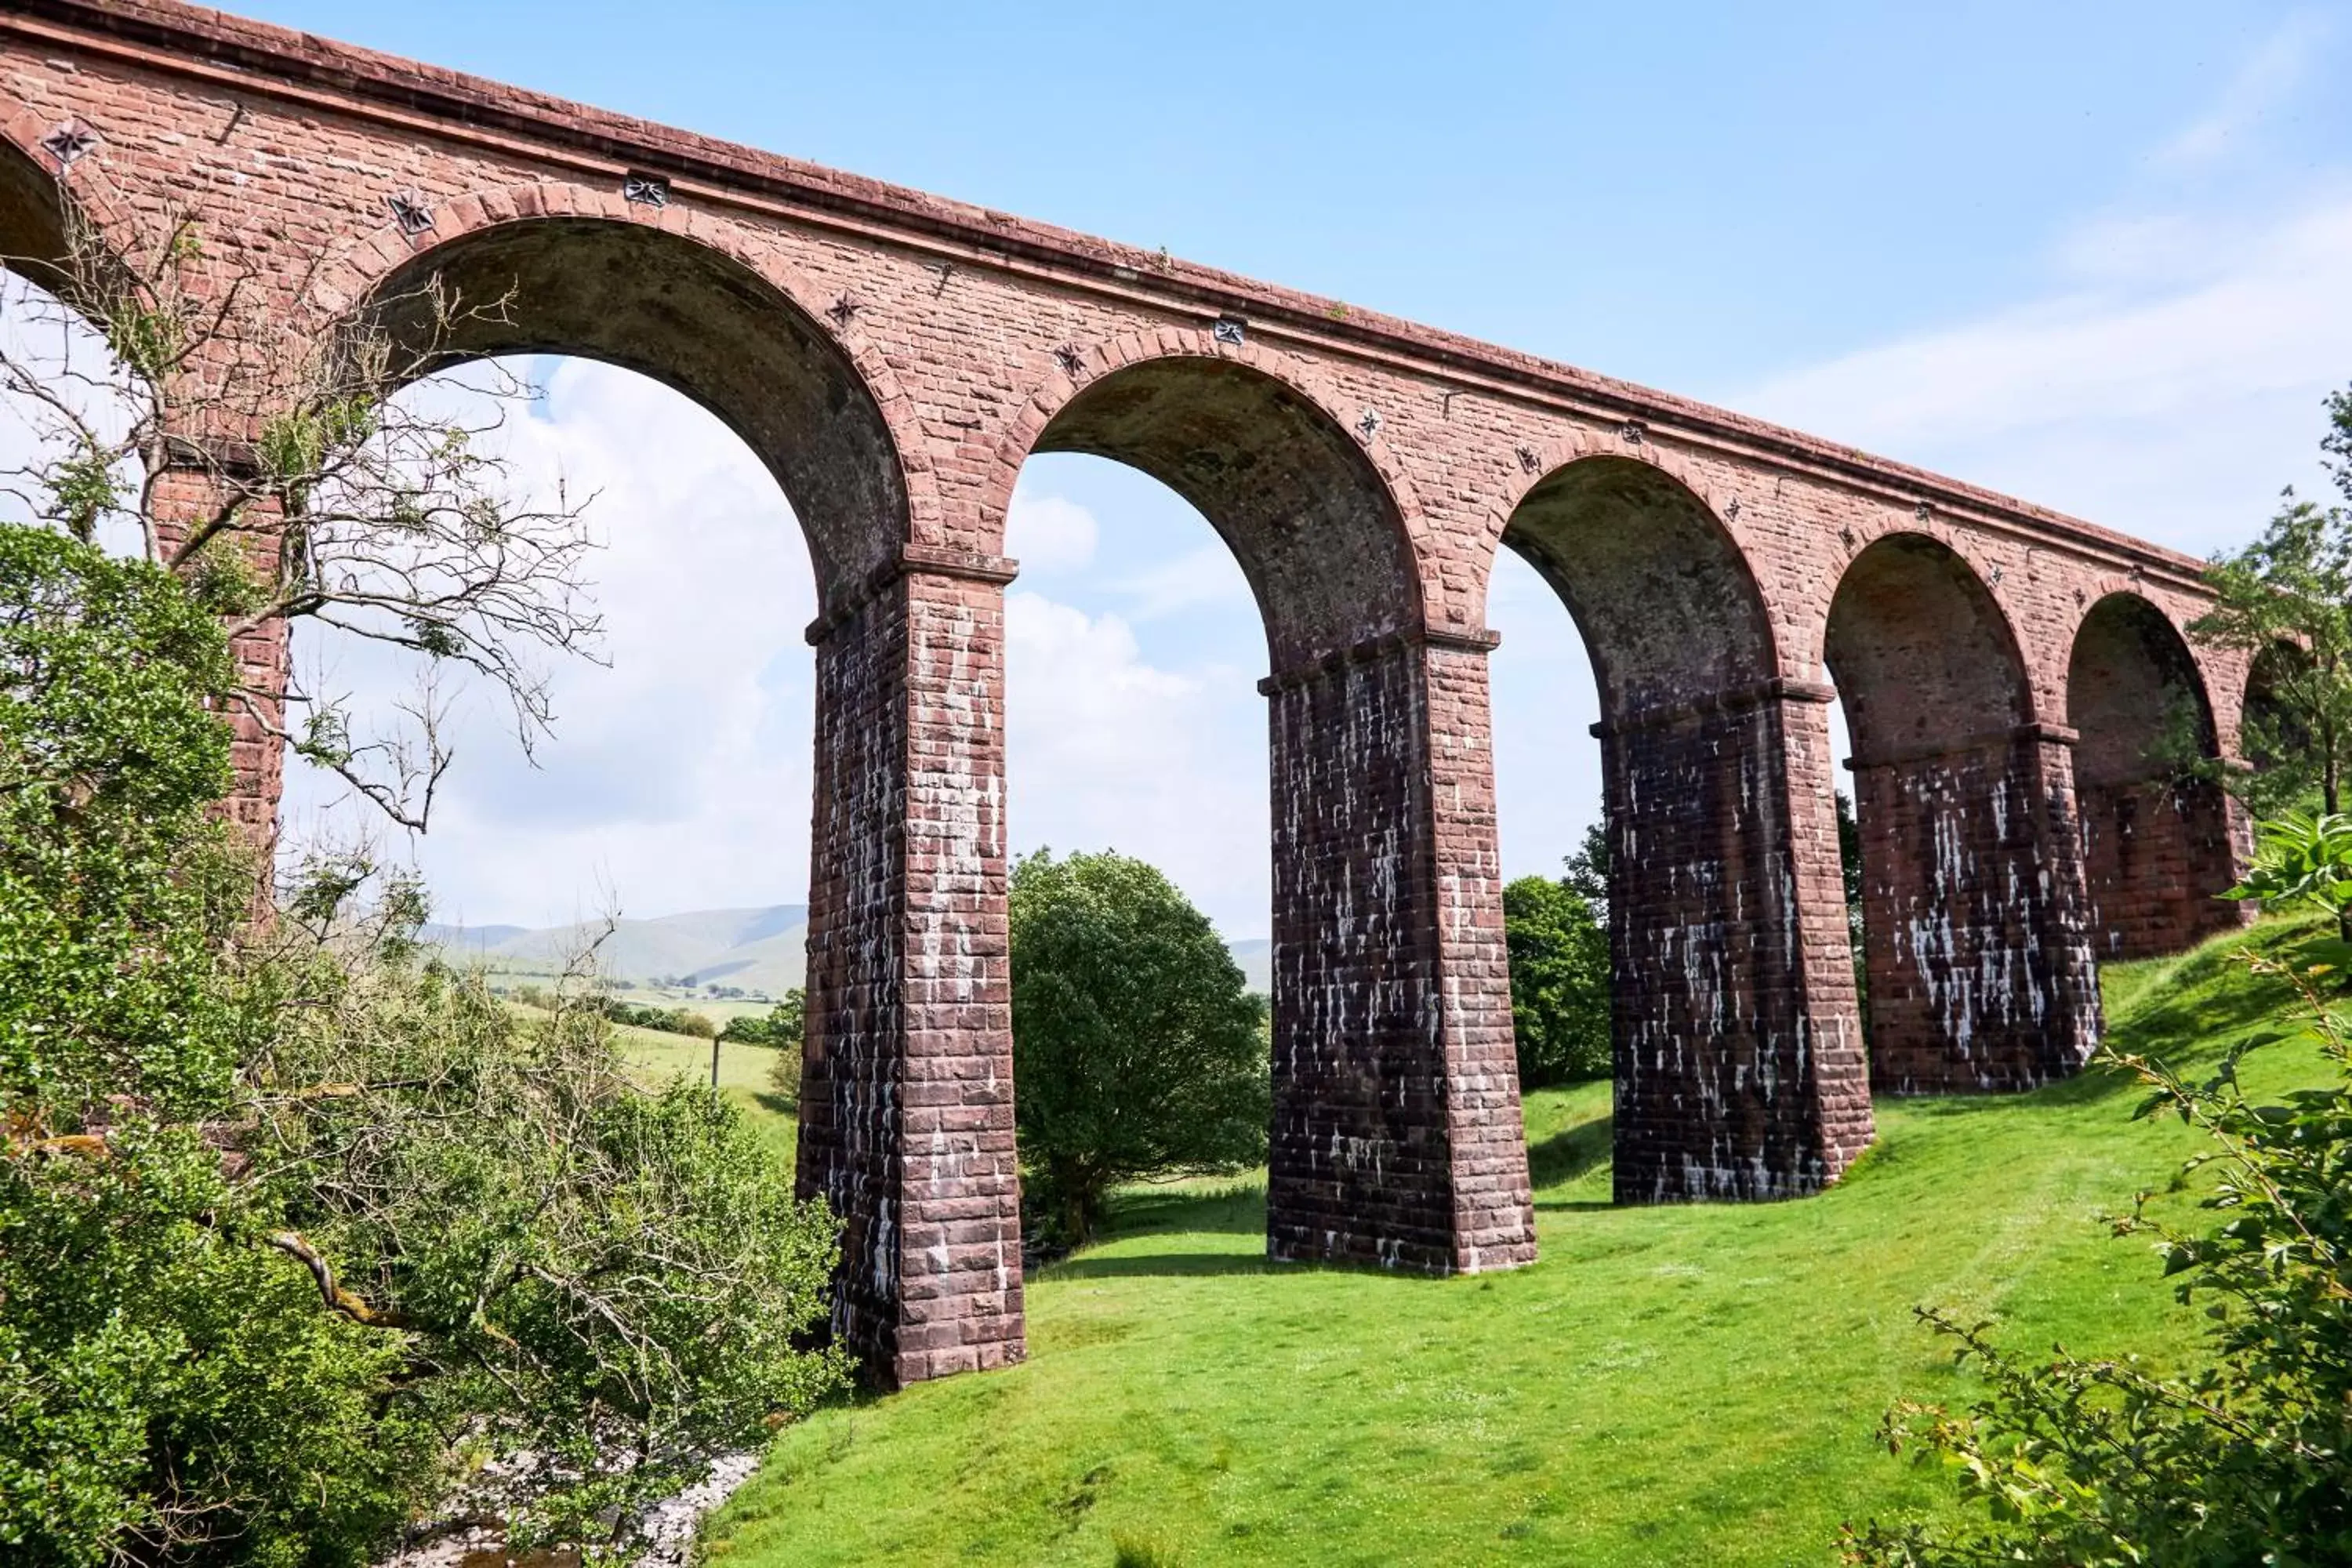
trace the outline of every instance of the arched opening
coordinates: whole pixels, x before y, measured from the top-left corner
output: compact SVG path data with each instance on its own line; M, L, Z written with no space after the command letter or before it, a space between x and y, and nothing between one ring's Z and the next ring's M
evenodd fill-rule
M1275 671L1288 671L1412 625L1417 616L1417 584L1403 528L1387 488L1356 441L1307 396L1264 371L1227 359L1183 356L1139 362L1090 382L1064 404L1034 442L1034 451L1083 453L1127 464L1156 479L1197 509L1230 547L1259 602Z
M2137 595L2116 592L2096 601L2077 630L2068 667L2068 722L2076 731L2074 777L2097 953L2104 959L2133 959L2179 951L2214 931L2241 924L2249 908L2217 897L2235 881L2231 805L2216 780L2192 772L2195 763L2219 756L2213 717L2193 657L2178 629L2157 606Z
M1581 637L1599 688L1615 1072L1614 1186L1619 1201L1782 1196L1816 1189L1833 1178L1870 1139L1849 971L1824 958L1817 932L1841 929L1833 880L1799 873L1799 845L1833 843L1822 691L1782 679L1764 599L1735 540L1699 496L1656 466L1629 457L1579 458L1544 476L1517 504L1501 536L1564 603Z
M1459 1177L1471 1158L1525 1170L1508 1076L1468 1119L1454 1083L1491 1071L1492 1061L1465 1055L1444 989L1447 890L1437 870L1444 778L1432 770L1430 709L1439 660L1476 656L1431 649L1422 632L1417 576L1398 501L1359 439L1302 387L1256 363L1200 352L1148 359L1086 377L1045 424L1031 450L1108 458L1158 479L1208 520L1246 578L1265 632L1272 840L1273 1122L1269 1140L1268 1250L1277 1258L1340 1258L1442 1272L1523 1260L1533 1253L1522 1175L1475 1198ZM1483 712L1483 662L1475 697Z
M905 1091L918 1042L939 1041L981 1056L1003 1055L1002 910L971 909L971 892L1002 865L1002 817L986 738L938 715L952 704L993 697L1000 648L992 593L965 598L962 580L907 575L910 485L876 391L833 338L751 265L698 242L645 224L551 217L497 223L425 247L375 285L360 313L429 371L499 355L564 355L634 371L690 398L735 434L772 478L803 532L815 577L814 759L804 944L808 1007L799 1110L799 1187L832 1205L845 1226L833 1310L835 1331L884 1378L911 1378L999 1362L1018 1352L1020 1282L1008 1073L995 1073L954 1100ZM951 1189L962 1204L957 1255L946 1260L935 1200ZM975 1320L980 1331L927 1336L924 1314ZM660 466L666 454L647 448L635 460ZM782 595L768 613L789 625Z
M1969 563L1938 540L1908 533L1881 537L1854 557L1837 587L1825 629L1824 654L1849 726L1860 833L1872 1085L1895 1094L2021 1088L2073 1071L2095 1042L2099 1018L2068 790L2067 735L2035 726L2023 660L2003 611Z
M0 263L51 291L65 282L63 266L69 254L68 207L69 199L58 174L8 141L0 140Z
M864 589L866 574L889 563L909 535L906 474L873 392L842 351L777 288L739 260L666 230L613 221L556 218L491 226L424 250L375 288L371 308L395 341L436 349L439 363L498 354L560 353L597 360L643 374L695 399L734 430L774 475L805 532L827 614Z

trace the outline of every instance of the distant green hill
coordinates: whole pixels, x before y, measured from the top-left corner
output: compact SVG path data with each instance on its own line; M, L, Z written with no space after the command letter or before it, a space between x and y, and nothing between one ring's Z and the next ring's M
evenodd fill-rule
M603 921L585 921L541 930L507 925L428 925L421 934L456 957L482 962L496 973L520 975L557 974L575 956L595 943L598 970L623 984L643 985L660 978L693 985L716 984L778 995L803 983L807 907L793 904L761 908L693 911L650 919L620 919L605 934Z
M625 985L645 986L658 979L695 986L715 984L777 996L803 984L807 907L799 903L758 908L692 911L648 919L622 919L603 940L597 954L600 972ZM481 962L496 973L520 976L554 976L603 931L603 922L584 921L539 930L509 924L428 924L421 934L457 959ZM1229 944L1251 989L1265 994L1271 990L1272 942L1256 938Z

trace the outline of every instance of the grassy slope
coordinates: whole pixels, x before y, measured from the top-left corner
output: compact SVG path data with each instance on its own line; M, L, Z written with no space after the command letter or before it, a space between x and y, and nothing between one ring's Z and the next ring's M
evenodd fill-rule
M2001 1315L2011 1344L2172 1352L2192 1341L2196 1321L2172 1303L2142 1245L2108 1238L2095 1217L2166 1178L2189 1143L2177 1124L2132 1122L2135 1087L2105 1071L2030 1097L1883 1104L1880 1144L1837 1190L1773 1206L1608 1207L1607 1086L1531 1094L1528 1112L1543 1260L1515 1274L1442 1281L1264 1264L1260 1187L1134 1194L1114 1237L1030 1281L1030 1363L823 1413L779 1440L765 1468L709 1526L710 1562L730 1567L866 1563L1826 1563L1842 1518L1948 1507L1942 1480L1889 1458L1871 1436L1890 1399L1965 1392L1909 1308L1926 1300ZM2257 1018L2263 999L2221 955L2241 938L2174 962L2120 967L2108 979L2112 1039L2119 1047L2193 1061ZM2310 1078L2317 1058L2300 1047L2258 1058L2250 1082ZM2309 931L2272 926L2264 945L2305 942Z
M793 1109L770 1091L770 1074L777 1054L772 1048L736 1042L720 1042L719 1082L723 1095L747 1111L765 1140L781 1153L786 1172L791 1170L795 1127ZM617 1030L626 1057L649 1088L677 1075L702 1083L709 1080L712 1041L643 1028L623 1027Z

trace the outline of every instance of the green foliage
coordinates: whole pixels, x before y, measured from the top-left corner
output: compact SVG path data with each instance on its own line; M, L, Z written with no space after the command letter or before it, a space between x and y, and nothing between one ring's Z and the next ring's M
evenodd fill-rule
M1115 853L1076 854L1058 862L1042 850L1015 867L1009 891L1017 1128L1027 1195L1042 1229L1074 1246L1093 1235L1110 1188L1119 1182L1181 1172L1237 1170L1264 1158L1270 1108L1265 1012L1209 921L1158 869Z
M2258 826L2255 855L2242 882L2224 897L2259 900L2274 908L2307 903L2340 916L2352 901L2352 816L2293 813Z
M1578 850L1565 858L1563 883L1587 904L1597 921L1606 924L1609 898L1608 881L1610 859L1605 825L1599 822L1589 824Z
M143 1117L114 1127L104 1152L15 1151L0 1163L0 1557L13 1563L93 1568L120 1562L354 1564L438 1489L442 1444L414 1406L381 1405L410 1358L404 1342L322 1310L320 1294L302 1269L255 1242L252 1213L224 1173L221 1154L197 1129Z
M1889 1415L1884 1433L1892 1449L1916 1443L1927 1458L1947 1463L1990 1518L1961 1530L1872 1527L1848 1535L1849 1563L1910 1565L2019 1563L2178 1568L2255 1563L2313 1563L2352 1561L2352 1020L2323 1005L2311 983L2326 968L2250 958L2253 973L2289 980L2301 993L2304 1041L2315 1042L2332 1070L2328 1083L2275 1098L2249 1094L2239 1075L2247 1054L2293 1037L2266 1032L2231 1050L2211 1077L2197 1082L2137 1055L2121 1060L2153 1089L2137 1115L2169 1112L2204 1136L2179 1179L2209 1181L2199 1204L2219 1222L2193 1230L2152 1216L2147 1194L2114 1228L2119 1236L2148 1236L2181 1304L2202 1303L2209 1324L2202 1363L2169 1374L2136 1357L2089 1361L2064 1353L2040 1367L2019 1363L1990 1340L1985 1324L1924 1309L1920 1313L1990 1384L1988 1394L1957 1415L1941 1405L1905 1402Z
M614 1512L804 1411L843 1378L840 1359L793 1349L821 1319L835 1230L823 1208L796 1205L765 1143L716 1095L681 1082L650 1097L630 1080L601 1010L561 998L551 1016L526 1023L472 980L419 962L420 895L395 884L367 923L341 913L366 883L365 867L323 864L274 923L250 930L252 868L208 807L226 784L228 739L216 710L232 678L223 630L195 593L170 574L45 529L0 527L0 1557L35 1568L146 1563L359 1564L478 1460L504 1458L476 1500L515 1517L520 1538L610 1536Z
M796 987L788 991L783 1000L774 1005L766 1017L742 1016L730 1020L719 1037L725 1040L798 1051L803 1041L805 1013L805 991Z
M1503 899L1514 1032L1522 1086L1538 1087L1609 1076L1612 1070L1609 935L1572 881L1526 877L1507 885Z
M708 1016L682 1006L666 1008L600 996L586 1004L597 1007L611 1022L625 1026L649 1029L704 1039L716 1037L719 1028Z
M227 646L217 624L164 572L39 528L0 526L0 1106L33 1105L70 1131L113 1095L197 1114L225 1102L237 1050L249 1025L214 984L218 953L246 906L249 876L225 833L206 821L205 807L228 781L228 734L209 710L230 682Z
M611 1026L597 1007L562 999L548 1018L523 1021L476 979L426 965L334 963L253 1075L263 1086L253 1185L276 1196L275 1211L346 1279L368 1281L369 1311L406 1336L416 1364L402 1403L506 1456L530 1452L533 1465L507 1470L499 1500L520 1513L520 1539L594 1540L597 1515L676 1488L723 1449L749 1445L841 1384L840 1357L797 1352L793 1341L822 1321L835 1227L821 1205L801 1205L737 1107L682 1077L651 1096L635 1087Z
M771 1091L788 1103L798 1103L805 1027L805 994L802 988L792 988L765 1017L743 1016L730 1022L720 1039L771 1047L777 1053L768 1074Z
M2347 765L2352 763L2352 509L2300 500L2291 489L2261 536L2240 551L2216 558L2206 574L2214 606L2189 626L2190 635L2207 646L2240 651L2253 660L2255 680L2242 721L2241 750L2255 765L2252 771L2227 768L2192 753L2179 758L2181 766L2212 776L2245 798L2256 814L2269 816L2298 805L2315 792L2327 814L2340 812ZM2352 395L2338 393L2329 399L2330 427L2322 443L2336 489L2352 501Z

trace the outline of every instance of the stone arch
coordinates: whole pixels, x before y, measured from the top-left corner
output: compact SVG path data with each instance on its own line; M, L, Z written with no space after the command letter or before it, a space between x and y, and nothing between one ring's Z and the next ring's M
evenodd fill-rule
M1765 595L1742 550L1688 475L1646 442L1625 452L1581 442L1568 458L1542 473L1516 500L1498 532L1500 543L1522 556L1562 599L1585 642L1601 694L1604 715L1612 720L1759 686L1779 673L1776 640Z
M2108 592L2093 603L2075 632L2067 667L2067 722L2076 732L2074 775L2096 949L2102 958L2130 959L2179 951L2211 932L2242 923L2242 907L2216 897L2235 881L2233 821L2229 801L2214 779L2189 776L2164 748L2189 748L2200 758L2217 760L2221 752L2212 707L2189 643L2159 606L2137 592Z
M877 355L825 329L783 267L742 245L732 227L676 206L657 208L575 185L541 183L464 197L434 209L429 227L412 237L387 224L320 272L310 294L319 310L343 318L373 310L396 333L417 331L422 313L415 291L436 277L462 300L502 307L465 313L447 341L446 364L495 354L547 353L595 359L646 374L697 400L734 430L773 474L804 529L817 578L821 614L828 619L856 606L881 575L892 574L939 510L929 467L907 461L912 405Z
M1260 605L1275 671L1293 670L1423 625L1423 589L1411 528L1419 508L1409 478L1381 438L1377 423L1348 425L1331 394L1304 366L1255 345L1222 343L1205 331L1174 330L1122 338L1069 356L1034 389L1002 442L981 507L983 523L1000 537L1019 469L1031 452L1080 452L1125 463L1161 481L1202 512L1234 552Z
M1987 582L1952 545L1928 533L1896 530L1881 534L1853 555L1833 592L1823 632L1824 658L1846 711L1861 834L1866 1008L1873 1087L1893 1093L2019 1089L2073 1072L2095 1043L2100 1024L2072 792L2071 731L2037 721L2031 670L2013 625Z
M0 123L0 253L7 267L54 290L64 279L59 266L68 255L69 215L77 215L115 243L128 242L133 233L121 205L108 186L103 174L104 142L96 131L77 119L63 119L26 106ZM84 153L67 161L57 149L61 138L78 133L97 138Z
M1513 454L1528 482L1495 530L1559 595L1583 639L1600 688L1616 1087L1614 1188L1620 1202L1781 1197L1813 1191L1835 1179L1872 1136L1850 972L1820 957L1839 926L1825 882L1804 872L1803 847L1830 838L1826 724L1816 691L1781 678L1779 643L1764 593L1747 556L1679 457L1629 431L1613 440L1581 435L1549 455L1523 447Z
M1160 480L1199 510L1225 542L1250 584L1268 637L1274 965L1267 1242L1272 1257L1349 1260L1444 1273L1507 1267L1535 1257L1532 1213L1501 969L1483 945L1500 927L1484 741L1485 641L1425 626L1412 489L1371 419L1353 415L1310 370L1281 353L1172 327L1060 353L1004 434L982 505L982 528L1001 531L1021 465L1033 451L1084 453L1127 464Z
M2027 663L2011 621L1982 576L1950 545L1924 532L1895 531L1880 535L1853 556L1838 583L1825 623L1823 654L1844 703L1857 768L1911 754L1930 754L2008 738L2032 716L2032 685Z

